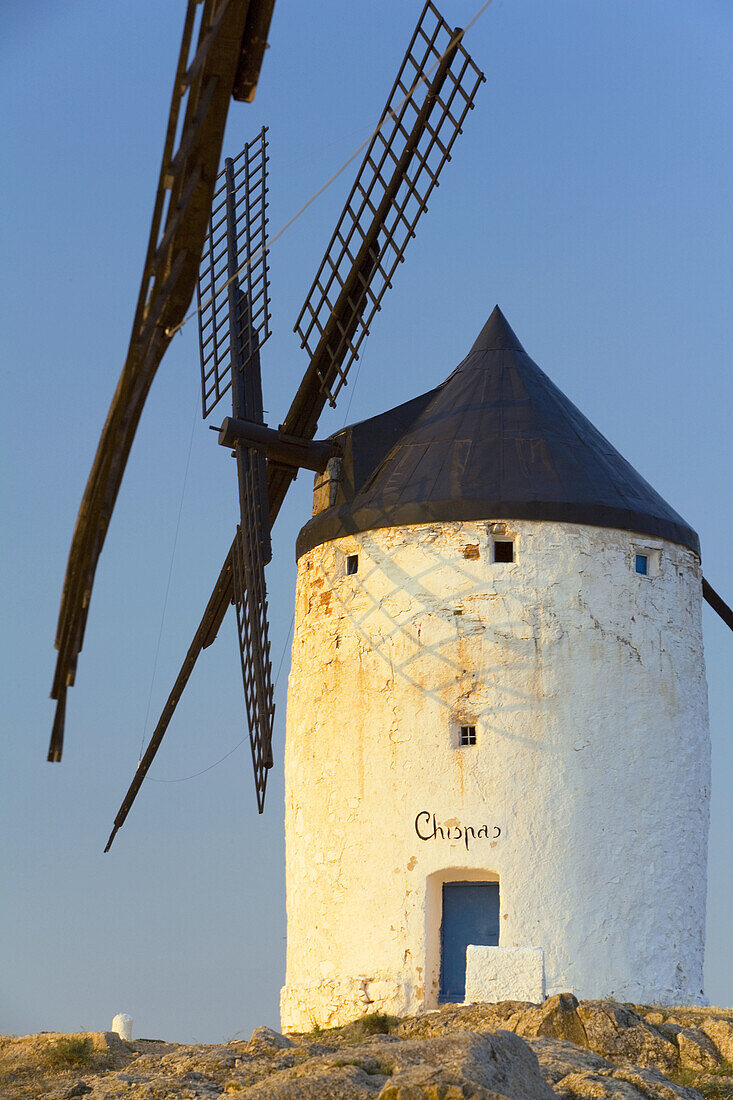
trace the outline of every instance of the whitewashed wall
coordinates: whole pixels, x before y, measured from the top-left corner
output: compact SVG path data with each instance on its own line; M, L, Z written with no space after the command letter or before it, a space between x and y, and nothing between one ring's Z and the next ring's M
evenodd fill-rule
M287 975L281 1003L283 1027L294 1029L344 1022L367 1011L414 1012L437 1004L442 881L500 879L500 945L543 947L547 994L572 989L579 997L692 1004L701 999L709 790L709 738L701 624L700 564L690 550L623 531L556 523L518 521L507 526L515 542L515 563L492 563L490 524L473 522L375 530L318 547L299 559L293 659L289 685L286 750ZM455 727L462 719L477 725L477 747L455 748ZM654 575L644 578L633 571L636 552L647 552ZM430 835L434 813L447 838L420 839L414 822L420 813L419 829ZM359 553L359 573L345 576L345 557Z

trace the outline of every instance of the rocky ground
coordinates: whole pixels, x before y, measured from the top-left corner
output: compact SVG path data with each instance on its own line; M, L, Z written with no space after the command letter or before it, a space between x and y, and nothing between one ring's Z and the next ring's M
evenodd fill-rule
M522 1002L448 1007L422 1016L398 1020L375 1014L340 1029L287 1036L259 1027L249 1040L215 1045L185 1045L145 1039L127 1043L111 1032L0 1037L0 1097L4 1100L71 1099L104 1100L209 1100L229 1094L243 1100L460 1100L580 1100L587 1097L614 1100L698 1100L702 1097L733 1099L733 1010L620 1005L615 1002L579 1002L570 994L560 994L538 1006Z

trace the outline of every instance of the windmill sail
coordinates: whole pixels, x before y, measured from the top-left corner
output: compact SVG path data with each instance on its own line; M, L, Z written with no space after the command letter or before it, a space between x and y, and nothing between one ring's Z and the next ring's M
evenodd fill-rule
M219 176L213 199L212 212L206 237L197 289L200 353L201 357L203 417L207 417L232 386L232 350L236 353L241 371L245 369L270 335L269 294L266 261L266 215L267 129L263 127L259 135L244 147L238 156L226 162L225 170ZM232 298L233 279L241 293ZM232 349L231 332L239 342L239 347Z
M310 355L321 389L333 406L394 274L436 184L483 77L462 45L463 31L451 29L430 0L423 11L382 114L330 242L294 328Z
M434 188L483 78L462 44L463 31L451 29L431 2L426 3L375 133L368 147L351 192L295 327L310 355L310 363L281 428L283 435L302 440L313 440L326 401L334 404L392 278ZM212 642L221 623L227 600L236 601L245 686L249 675L257 686L252 672L245 672L249 651L246 639L264 631L265 620L255 611L245 620L246 601L237 591L238 558L243 561L241 537L244 521L232 544L203 617L151 741L156 750L145 755L118 814L107 849L129 809L166 730L201 649ZM220 365L225 359L214 347L225 348L223 313L205 328L207 365L203 383L205 416L232 382ZM298 469L281 463L267 465L266 492L268 524L263 521L262 530L272 526ZM255 733L251 743L261 810L268 762L266 736ZM263 314L256 307L261 284L255 279L245 290L252 295L254 326ZM265 633L260 633L259 652L270 654ZM264 607L263 597L253 596L257 609ZM258 767L262 776L262 792L257 779Z
M258 140L244 147L239 174L232 159L227 159L224 170L223 227L218 278L213 244L217 230L216 213L212 217L209 235L211 262L210 275L212 302L226 289L228 324L228 383L224 381L220 367L207 371L215 377L214 392L219 396L231 387L233 416L260 424L264 423L259 348L269 334L266 228L266 144L264 127ZM268 768L272 767L272 734L274 711L264 567L271 558L270 532L267 504L266 460L264 454L237 441L235 448L238 476L241 523L238 529L232 563L232 579L247 718L259 813L263 812ZM206 405L207 363L202 351L202 379L205 417ZM211 317L212 345L217 346L216 310L212 304Z
M272 741L274 706L267 615L267 604L264 583L264 568L257 552L258 545L239 528L232 555L233 573L232 577L250 744L259 813L263 812L268 770L273 766Z
M272 738L274 711L265 574L264 569L271 556L269 521L267 513L267 487L264 455L238 442L235 447L238 471L241 520L233 546L232 559L232 587L237 619L238 635L249 734L259 813L263 812L268 768L272 767ZM235 414L247 420L255 420L245 401L239 404L234 400ZM256 365L259 376L259 356L255 356L249 367ZM258 404L261 413L261 390Z
M265 244L266 222L266 128L235 159L227 159L217 189L204 248L198 290L203 409L204 418L222 396L231 390L233 415L262 424L263 412L259 349L269 334L269 294ZM259 812L264 808L267 771L272 765L272 730L274 710L264 568L271 556L265 456L245 446L236 445L241 521L204 616L174 686L117 815L105 851L110 848L131 807L153 761L200 651L214 641L229 603L235 602L246 709Z
M47 759L56 762L62 757L66 692L75 679L78 656L81 650L96 569L147 394L171 338L169 330L182 319L193 294L231 95L252 99L273 7L266 0L188 0L149 241L128 352L100 439L80 507L68 559L55 642L58 654L51 695L58 702ZM200 21L194 57L189 61L197 17Z

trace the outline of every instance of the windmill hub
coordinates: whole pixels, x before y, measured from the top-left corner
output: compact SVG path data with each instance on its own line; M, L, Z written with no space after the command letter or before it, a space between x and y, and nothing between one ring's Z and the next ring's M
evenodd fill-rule
M224 447L231 448L239 444L255 450L266 455L269 461L278 462L291 467L309 469L318 472L323 472L332 458L340 456L341 450L337 444L329 440L320 441L298 438L269 428L262 424L232 417L224 418L219 430L218 443Z

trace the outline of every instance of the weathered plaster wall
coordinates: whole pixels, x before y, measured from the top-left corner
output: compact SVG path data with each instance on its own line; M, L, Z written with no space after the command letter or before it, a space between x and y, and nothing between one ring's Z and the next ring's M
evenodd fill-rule
M375 530L318 547L299 560L286 750L287 976L282 995L282 1026L293 1029L346 1021L366 1011L412 1012L436 1005L439 975L439 932L442 881L500 879L500 946L543 947L547 994L568 989L585 998L692 1003L701 997L709 788L709 742L701 625L700 565L690 550L621 531L546 522L510 522L516 561L493 563L491 524L474 522ZM478 745L456 748L460 720L476 724ZM654 576L643 577L633 571L636 552L648 552ZM429 837L435 816L447 836L421 840L414 825L420 812L419 830ZM346 576L346 554L359 553L358 574Z

